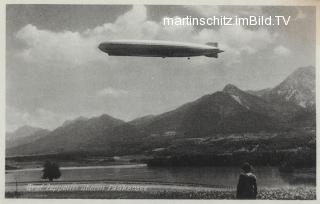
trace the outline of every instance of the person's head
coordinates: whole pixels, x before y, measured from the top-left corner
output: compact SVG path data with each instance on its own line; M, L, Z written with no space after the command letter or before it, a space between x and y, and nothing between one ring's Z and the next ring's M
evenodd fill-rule
M252 169L251 165L247 162L246 162L242 165L241 169L246 173L248 173L252 171Z

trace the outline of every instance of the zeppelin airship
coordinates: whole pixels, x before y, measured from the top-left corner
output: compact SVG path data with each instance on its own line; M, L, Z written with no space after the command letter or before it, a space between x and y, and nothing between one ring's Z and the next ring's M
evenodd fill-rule
M127 56L150 57L160 57L164 58L169 57L186 57L189 59L191 58L189 57L202 56L217 58L219 53L224 52L218 48L218 43L210 42L203 44L189 43L168 41L150 40L112 40L101 43L98 48L110 56Z

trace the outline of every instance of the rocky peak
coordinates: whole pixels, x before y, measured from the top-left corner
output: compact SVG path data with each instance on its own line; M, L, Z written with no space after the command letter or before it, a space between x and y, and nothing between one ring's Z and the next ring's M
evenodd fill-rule
M315 71L314 67L310 66L308 67L303 67L299 68L286 78L285 80L264 96L267 100L272 101L283 101L290 102L305 108L315 105Z
M224 87L223 92L230 94L236 94L242 91L234 85L230 84L228 84Z

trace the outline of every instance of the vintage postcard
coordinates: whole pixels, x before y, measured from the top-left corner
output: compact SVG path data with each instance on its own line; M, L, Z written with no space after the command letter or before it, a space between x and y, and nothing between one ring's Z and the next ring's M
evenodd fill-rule
M3 196L6 202L31 202L24 199L63 199L102 200L127 199L194 200L295 200L310 200L315 203L318 198L317 191L316 77L318 65L317 56L319 29L319 3L315 1L267 1L231 2L185 2L181 1L161 2L129 1L125 2L105 1L92 2L62 1L8 1L3 3L3 65L2 70L4 86L1 93L4 100L3 115Z

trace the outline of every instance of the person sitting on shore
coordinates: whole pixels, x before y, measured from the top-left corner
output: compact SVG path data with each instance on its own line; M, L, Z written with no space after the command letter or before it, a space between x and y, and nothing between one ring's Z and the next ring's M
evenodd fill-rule
M237 191L236 198L239 199L256 199L257 193L257 188L256 177L252 172L252 168L250 164L246 162L246 163L242 164L244 165L240 168L244 171L240 174L238 183L237 187Z

